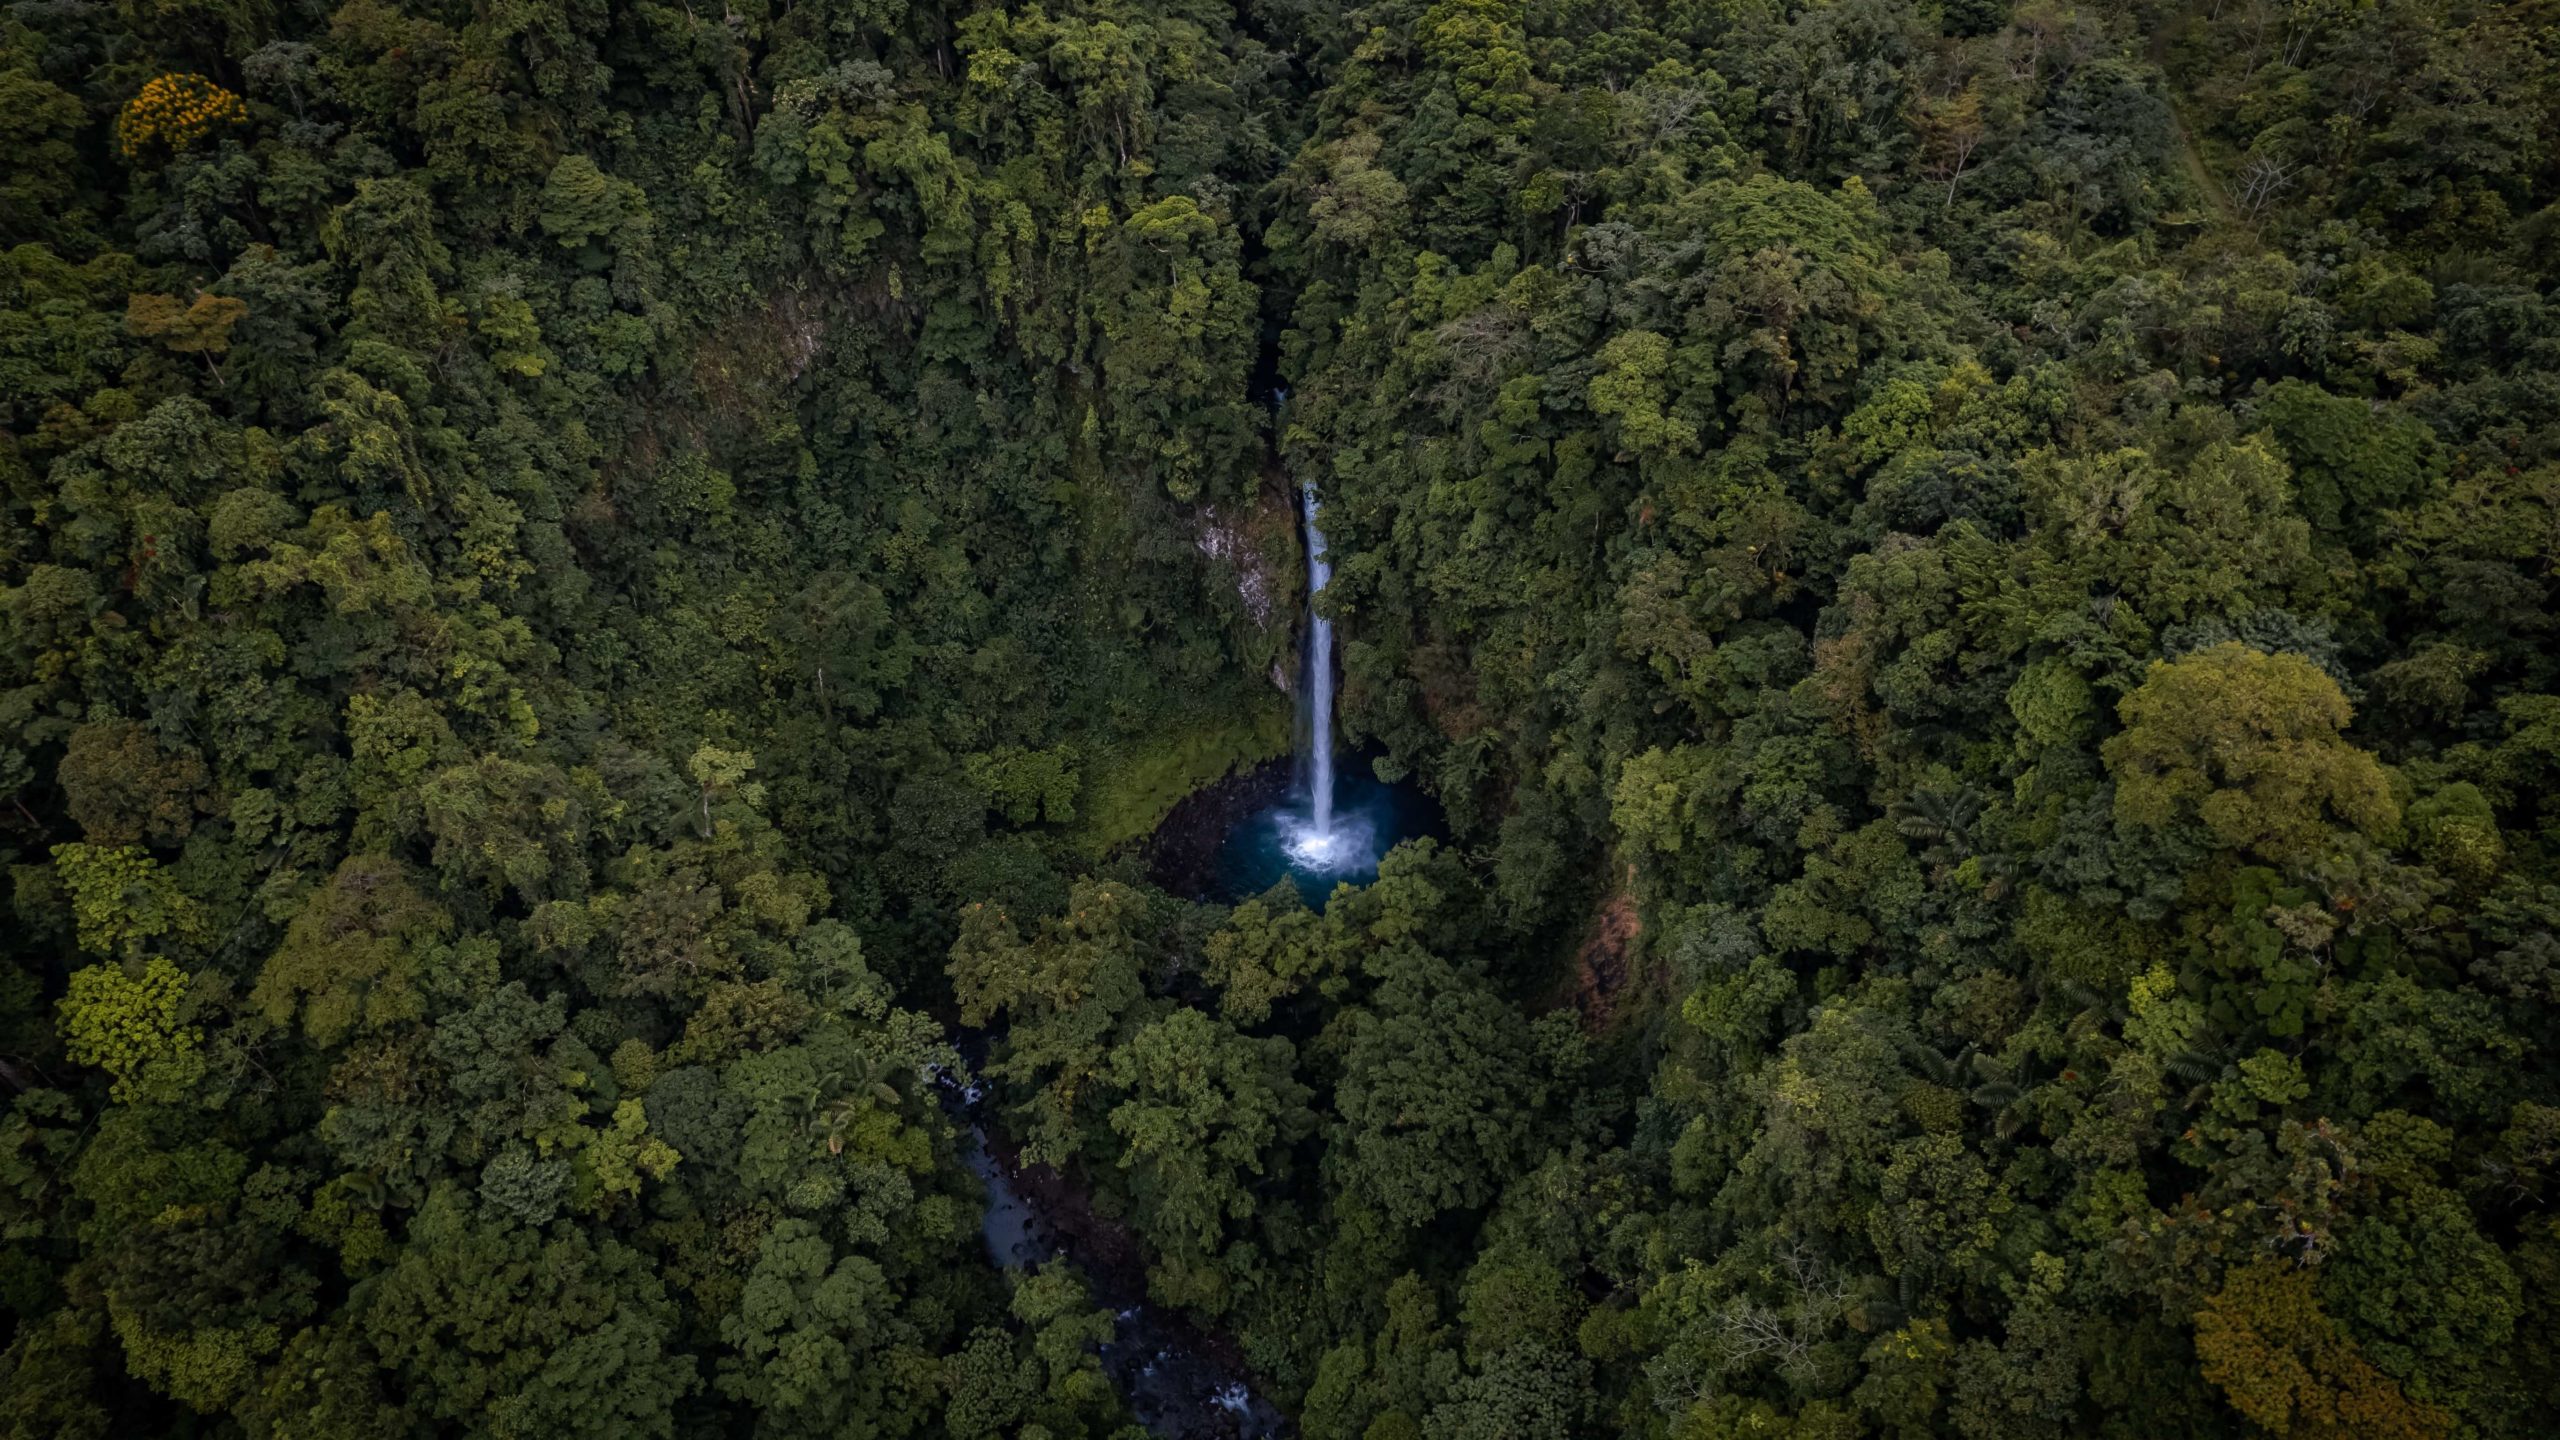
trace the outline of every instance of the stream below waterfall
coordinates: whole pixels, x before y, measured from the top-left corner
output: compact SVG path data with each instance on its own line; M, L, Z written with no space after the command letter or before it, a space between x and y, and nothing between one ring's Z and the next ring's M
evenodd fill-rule
M1163 1440L1272 1440L1295 1433L1286 1416L1255 1390L1231 1343L1188 1317L1147 1303L1135 1292L1144 1281L1130 1274L1135 1256L1103 1253L1089 1226L1072 1223L1058 1212L1073 1209L1091 1217L1071 1176L1025 1168L994 1139L985 1114L985 1087L945 1075L938 1078L946 1107L963 1128L962 1161L988 1188L982 1230L990 1258L1002 1268L1033 1268L1064 1257L1083 1272L1099 1303L1113 1307L1116 1332L1098 1351L1103 1367L1148 1434Z
M1378 781L1374 757L1337 778L1333 717L1336 663L1333 624L1318 602L1331 576L1317 490L1311 483L1296 486L1308 566L1307 629L1301 672L1301 744L1292 777L1268 766L1231 776L1178 804L1150 844L1151 869L1180 892L1234 904L1289 881L1318 909L1339 883L1367 884L1390 847L1407 838L1445 833L1441 811L1415 786ZM946 1108L962 1131L961 1160L988 1190L982 1228L989 1257L1002 1269L1032 1268L1063 1259L1074 1264L1115 1317L1114 1337L1097 1348L1102 1366L1147 1433L1162 1440L1272 1440L1295 1433L1288 1417L1257 1391L1232 1339L1179 1313L1146 1303L1143 1256L1128 1229L1096 1215L1077 1177L1042 1166L1024 1166L988 1116L985 1088L948 1072L937 1077ZM959 1042L974 1064L988 1037L971 1032ZM1271 388L1276 433L1288 393Z

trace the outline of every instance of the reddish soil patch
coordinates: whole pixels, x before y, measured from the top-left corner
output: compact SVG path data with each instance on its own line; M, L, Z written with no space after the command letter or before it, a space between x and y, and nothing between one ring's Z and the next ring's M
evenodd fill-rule
M1643 928L1633 896L1620 889L1602 903L1577 953L1571 1000L1587 1033L1599 1033L1611 1028L1632 972L1629 952Z
M1426 717L1450 740L1463 740L1486 728L1487 715L1478 698L1472 656L1464 647L1444 642L1423 645L1414 652L1412 667L1420 688L1420 696Z

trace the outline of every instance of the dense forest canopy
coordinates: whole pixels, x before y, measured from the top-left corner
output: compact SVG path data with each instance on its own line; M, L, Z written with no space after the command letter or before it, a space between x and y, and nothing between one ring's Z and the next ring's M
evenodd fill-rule
M2560 1404L2560 7L2549 0L979 0L11 0L0 34L0 1437L1132 1436L1101 1279L1072 1262L997 1269L941 1079L978 1075L1004 1135L1127 1239L1146 1294L1231 1349L1308 1440L2532 1436ZM1229 907L1151 885L1144 838L1186 793L1289 748L1303 582L1293 486L1322 495L1351 759L1430 792L1449 824L1315 909L1286 887Z

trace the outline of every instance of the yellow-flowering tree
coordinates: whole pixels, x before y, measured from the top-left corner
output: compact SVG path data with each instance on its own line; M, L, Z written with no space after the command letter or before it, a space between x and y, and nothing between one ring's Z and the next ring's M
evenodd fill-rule
M201 75L171 73L154 78L124 107L119 124L119 141L127 158L138 158L156 149L183 150L221 125L246 121L247 111L240 97Z

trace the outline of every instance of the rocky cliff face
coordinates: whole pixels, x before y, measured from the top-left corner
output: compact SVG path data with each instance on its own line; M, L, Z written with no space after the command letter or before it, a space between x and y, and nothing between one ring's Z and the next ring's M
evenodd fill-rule
M1275 689L1292 694L1296 689L1295 638L1301 616L1294 599L1301 591L1303 557L1298 543L1296 510L1285 473L1275 464L1268 466L1249 503L1200 507L1195 516L1192 540L1196 550L1227 575L1226 589L1235 597L1238 620L1247 632L1248 655L1266 673Z

